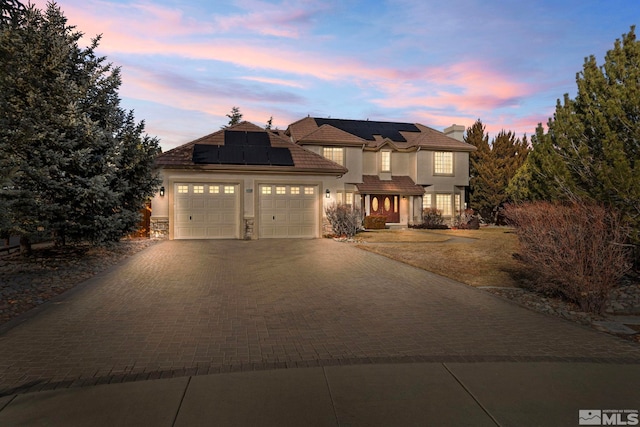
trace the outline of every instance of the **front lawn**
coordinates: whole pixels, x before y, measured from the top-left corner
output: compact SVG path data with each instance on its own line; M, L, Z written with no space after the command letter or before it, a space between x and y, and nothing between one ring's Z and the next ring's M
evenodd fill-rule
M517 286L517 280L524 276L523 266L512 256L518 251L518 240L512 229L504 227L488 227L477 230L383 230L367 231L356 235L362 242L358 247L473 286L485 286L512 287Z

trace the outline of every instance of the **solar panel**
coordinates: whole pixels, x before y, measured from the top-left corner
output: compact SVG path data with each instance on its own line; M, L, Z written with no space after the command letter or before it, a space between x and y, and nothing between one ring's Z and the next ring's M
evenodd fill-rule
M247 145L247 138L246 131L234 131L224 130L224 140L225 146L240 146Z
M253 146L257 146L270 147L271 145L270 141L269 136L266 132L261 132L253 131L246 133L247 139L247 145Z
M400 131L411 132L421 132L414 124L408 123L383 122L355 120L331 119L315 118L316 124L320 126L327 124L357 136L363 139L373 141L375 140L374 135L379 135L397 142L406 142L406 139L399 133Z
M219 163L219 146L215 145L211 145L195 144L193 151L192 161L197 164L214 164Z
M221 164L245 164L244 155L243 156L244 146L225 146L227 145L220 147L219 154L219 159Z
M198 144L194 145L192 160L197 164L217 164L256 165L294 166L291 154L288 148L280 147L271 147L269 135L265 132L225 131L224 136L226 144L222 146Z
M224 135L224 141L226 146L232 145L237 146L253 145L260 146L271 146L269 136L266 132L258 131L233 131L225 130Z
M270 164L276 166L295 166L289 149L284 147L271 147L268 149L268 153Z
M269 165L268 151L270 147L251 145L243 146L244 150L244 158L247 165Z

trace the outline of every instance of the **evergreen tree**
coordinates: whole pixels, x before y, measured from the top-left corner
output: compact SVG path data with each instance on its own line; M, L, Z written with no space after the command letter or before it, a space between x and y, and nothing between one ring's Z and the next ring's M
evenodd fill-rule
M30 5L20 12L22 18L3 22L0 28L0 106L0 170L11 171L8 184L0 188L0 200L6 208L10 231L21 236L24 248L28 250L30 236L38 230L43 229L55 235L57 242L64 244L67 239L84 240L100 243L116 239L136 228L138 212L160 182L151 164L159 149L157 140L143 135L143 124L135 126L132 115L119 107L120 71L95 54L100 38L94 39L88 48L79 48L78 43L82 35L69 26L62 12L53 2L43 12Z
M603 203L618 210L633 228L632 239L640 241L640 129L640 42L636 40L635 26L630 31L614 43L614 48L606 53L604 66L598 66L594 55L585 59L582 71L577 74L577 95L574 101L566 94L562 103L558 101L554 117L548 121L548 134L538 132L528 178L524 183L529 193L540 194L549 199L584 198Z
M229 121L227 125L228 126L222 127L224 128L232 126L237 124L241 122L243 116L240 112L240 111L239 107L233 106L231 112L225 116L229 118Z
M470 170L469 168L470 180L478 176L478 167L481 163L481 159L488 154L490 150L489 141L489 136L485 132L486 127L479 118L472 126L468 128L464 137L465 142L476 147L476 151L470 153Z
M17 0L2 0L0 3L0 24L5 25L18 24L22 18L22 14L25 8L23 4Z
M489 145L489 135L485 134L485 127L479 119L467 131L465 141L475 146L478 150L470 154L470 206L478 211L485 220L495 222L498 209L508 198L506 190L509 183L526 158L529 150L526 135L521 141L513 132L501 131Z

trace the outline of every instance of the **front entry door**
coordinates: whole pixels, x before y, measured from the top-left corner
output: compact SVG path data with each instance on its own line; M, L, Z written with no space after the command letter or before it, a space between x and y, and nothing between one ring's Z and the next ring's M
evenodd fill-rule
M370 210L371 214L387 216L387 223L399 223L399 195L370 195Z

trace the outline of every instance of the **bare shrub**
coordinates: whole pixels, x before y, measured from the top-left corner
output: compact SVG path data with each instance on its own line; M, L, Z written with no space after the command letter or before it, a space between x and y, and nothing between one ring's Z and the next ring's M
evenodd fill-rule
M598 313L603 312L610 291L630 268L630 260L628 250L623 244L628 232L622 225L619 216L602 206L581 202L566 204L543 202L515 205L507 205L504 212L509 221L516 226L516 231L521 247L520 257L531 269L535 276L535 290L547 293L558 294L579 305L582 310Z
M475 214L474 209L466 209L457 216L455 220L454 225L461 229L471 229L475 230L479 229L480 221L479 216Z
M432 229L446 229L448 228L442 215L441 211L435 208L425 208L423 211L423 223L421 228Z
M333 229L335 236L342 237L353 237L362 228L362 214L361 209L352 207L350 205L334 203L324 209L327 218Z

